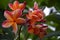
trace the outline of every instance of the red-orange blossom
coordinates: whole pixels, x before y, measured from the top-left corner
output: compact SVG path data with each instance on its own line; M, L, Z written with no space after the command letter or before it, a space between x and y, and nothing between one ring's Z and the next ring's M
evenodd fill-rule
M29 22L28 31L29 33L37 35L41 38L43 38L45 36L46 32L47 26L45 26L42 24L37 24L35 23L39 22L44 19L44 14L42 10L38 8L38 5L35 1L34 6L34 7L32 11L29 10L28 14L26 16L29 21L27 22Z
M16 0L16 2L15 0L13 4L11 3L8 4L10 8L10 9L15 10L17 9L24 10L25 6L26 6L26 2L22 3L20 3Z
M4 17L8 20L6 20L2 23L2 27L7 28L11 27L12 26L14 34L15 33L17 32L17 24L21 24L25 22L25 19L20 17L21 15L22 17L22 11L19 9L18 9L14 11L9 12L11 11L5 11L4 13Z

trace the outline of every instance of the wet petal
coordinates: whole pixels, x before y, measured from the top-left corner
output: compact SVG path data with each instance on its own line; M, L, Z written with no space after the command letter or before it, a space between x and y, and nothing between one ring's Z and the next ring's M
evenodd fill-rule
M43 26L42 29L45 30L49 27L47 26Z
M43 26L39 24L35 26L38 28L41 28Z
M33 18L28 14L25 16L29 19Z
M28 28L28 33L34 33L34 29L30 26Z
M17 27L17 24L14 22L13 26L12 24L13 31L16 35L18 29Z
M34 9L38 9L38 5L35 1L34 5Z
M38 35L40 33L40 29L37 27L35 27L34 30L34 34Z
M26 6L26 2L22 3L19 4L19 9L24 10L25 6Z
M16 10L12 12L14 18L17 18L21 16L22 15L22 11L19 9Z
M29 21L29 24L32 25L33 28L34 26L36 22L36 21L32 19L32 20Z
M37 15L33 15L32 18L36 20L36 21L40 19L39 18Z
M37 16L44 18L45 15L41 9L38 9L37 12L39 15Z
M34 10L33 13L34 15L38 16L37 19L39 21L41 21L44 17L44 13L42 11L38 10Z
M33 16L32 11L30 11L28 12L30 13L25 16L29 19L32 19L32 14Z
M9 3L8 5L10 9L14 10L13 5L14 4Z
M46 29L49 27L47 26L42 25L44 24L39 24L35 26L41 29L41 30L46 31Z
M2 23L2 27L7 28L9 28L13 23L13 22L6 20Z
M5 11L4 14L5 18L7 18L7 20L13 21L13 18L11 12L7 11Z
M14 1L13 8L14 6L14 10L18 9L19 3L18 1Z
M25 19L21 18L18 18L16 21L17 24L22 24L26 22Z

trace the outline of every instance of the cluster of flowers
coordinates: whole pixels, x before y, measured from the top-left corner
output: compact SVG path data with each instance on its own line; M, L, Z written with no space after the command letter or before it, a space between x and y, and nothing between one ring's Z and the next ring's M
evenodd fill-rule
M16 33L17 33L18 28L17 25L18 24L22 24L26 23L29 24L28 27L28 33L34 34L39 36L40 38L44 37L44 36L46 33L47 26L45 26L42 24L35 24L38 22L42 22L43 19L44 21L44 14L42 10L38 8L38 5L35 1L34 5L33 10L29 10L28 13L27 15L26 13L26 19L25 19L21 17L22 15L23 10L25 9L26 3L27 2L21 3L17 2L19 1L14 1L14 3L13 4L9 3L9 8L13 11L8 11L7 9L4 13L4 17L8 20L6 20L2 23L2 27L7 28L12 27L13 28L13 32ZM27 18L28 20L29 21L26 20Z

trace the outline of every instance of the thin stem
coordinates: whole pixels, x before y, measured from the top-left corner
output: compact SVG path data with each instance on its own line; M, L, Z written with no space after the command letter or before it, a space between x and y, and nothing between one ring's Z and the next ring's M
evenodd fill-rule
M20 40L20 34L22 25L21 27L20 25L18 34L19 36L19 40Z

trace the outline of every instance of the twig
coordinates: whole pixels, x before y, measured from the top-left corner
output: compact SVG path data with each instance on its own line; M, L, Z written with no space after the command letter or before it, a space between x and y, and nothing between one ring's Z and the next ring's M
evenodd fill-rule
M20 40L20 34L22 26L22 24L19 28L19 33L18 31L19 38L18 36L19 40Z

